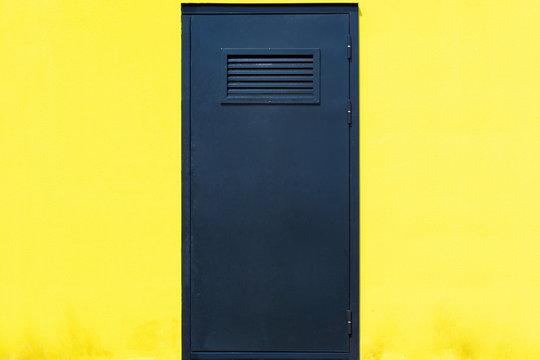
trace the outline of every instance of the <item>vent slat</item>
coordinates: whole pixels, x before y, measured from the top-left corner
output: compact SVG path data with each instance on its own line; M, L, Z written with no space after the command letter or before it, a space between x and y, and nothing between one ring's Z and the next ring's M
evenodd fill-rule
M228 66L229 69L251 69L266 68L275 69L273 68L287 69L291 68L292 69L313 69L313 63L262 63L258 62L256 63L230 63Z
M228 85L229 88L241 88L252 87L275 88L289 88L293 87L304 88L313 88L313 84L308 82L289 82L285 83L281 82L229 82Z
M313 63L313 56L309 55L305 57L289 57L291 58L273 57L269 56L263 57L239 57L241 58L229 56L228 61L230 63L251 62L272 62L276 63L283 62L306 62Z
M244 74L251 75L265 74L286 75L292 75L303 74L312 75L314 70L304 70L290 69L268 70L264 70L228 70L228 74L233 75L240 75Z
M290 81L313 82L313 75L282 75L284 76L276 75L263 75L259 76L255 75L232 75L228 77L228 81L263 81L268 82L279 81L288 82Z
M312 90L304 89L265 89L255 88L253 89L230 89L227 91L231 94L312 94L313 92Z
M252 94L236 94L230 98L237 100L247 100L252 99L261 100L261 103L266 103L271 102L275 99L283 100L292 99L290 100L303 99L309 99L313 98L313 94L258 94L260 95Z

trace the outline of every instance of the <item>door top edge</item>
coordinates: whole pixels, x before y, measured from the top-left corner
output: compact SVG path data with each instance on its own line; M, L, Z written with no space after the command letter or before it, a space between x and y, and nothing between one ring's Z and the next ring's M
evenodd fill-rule
M358 3L316 3L308 4L304 3L300 4L251 4L247 5L243 4L210 4L188 3L182 3L182 15L198 15L221 14L257 14L280 13L286 14L293 13L314 14L337 13L358 13Z

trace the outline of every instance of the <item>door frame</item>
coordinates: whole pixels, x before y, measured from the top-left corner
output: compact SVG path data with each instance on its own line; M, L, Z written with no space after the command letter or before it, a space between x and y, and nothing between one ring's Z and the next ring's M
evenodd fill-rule
M358 29L360 15L357 4L312 4L290 5L283 4L267 5L216 5L182 4L181 28L182 32L181 41L181 166L182 219L181 236L182 326L182 360L233 359L255 360L260 359L318 359L331 360L344 359L359 360L360 282L360 240L359 236L360 216L359 199L360 194L359 183L359 38ZM351 312L351 322L352 334L350 340L349 353L322 353L312 352L308 353L266 352L249 353L245 352L235 353L222 353L218 352L196 354L191 352L191 190L191 65L191 18L199 14L212 15L242 14L349 14L349 30L352 48L349 66L349 94L351 102L351 122L349 134L349 249L350 262L349 277L349 300Z

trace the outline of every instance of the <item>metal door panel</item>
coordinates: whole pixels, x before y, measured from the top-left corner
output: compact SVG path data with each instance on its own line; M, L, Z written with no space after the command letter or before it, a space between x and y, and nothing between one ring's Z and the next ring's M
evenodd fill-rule
M190 115L191 237L190 241L191 299L191 352L345 352L349 351L347 312L349 308L349 129L346 113L349 85L349 62L345 53L349 22L348 14L275 14L271 15L198 15L191 18L191 105ZM319 101L310 103L228 103L223 101L223 72L228 69L222 53L228 49L264 49L288 49L292 54L314 48L320 52Z

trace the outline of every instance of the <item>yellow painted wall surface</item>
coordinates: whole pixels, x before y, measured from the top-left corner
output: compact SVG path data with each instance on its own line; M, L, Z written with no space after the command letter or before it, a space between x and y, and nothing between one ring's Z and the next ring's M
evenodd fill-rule
M0 291L0 359L180 359L180 1L167 0L145 1L78 1L38 0L32 2L0 0ZM362 280L361 339L363 359L540 359L540 352L540 90L540 3L535 0L518 1L399 1L361 0L361 190Z

